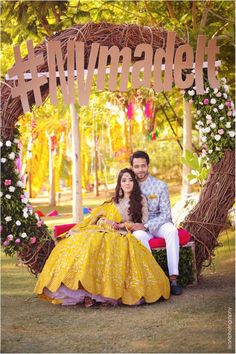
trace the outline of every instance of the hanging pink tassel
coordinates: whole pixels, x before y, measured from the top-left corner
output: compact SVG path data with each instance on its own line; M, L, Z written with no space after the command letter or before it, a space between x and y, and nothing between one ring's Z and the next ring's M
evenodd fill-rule
M135 104L131 102L131 103L128 104L127 112L127 116L129 120L132 120L134 117Z
M151 118L152 116L152 102L153 101L149 100L146 102L145 109L145 114L146 118Z

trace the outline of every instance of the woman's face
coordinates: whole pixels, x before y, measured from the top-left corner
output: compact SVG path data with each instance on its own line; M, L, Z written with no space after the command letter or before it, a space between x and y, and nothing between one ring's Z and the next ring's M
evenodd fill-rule
M123 189L124 193L131 193L133 189L134 183L132 178L130 174L126 172L126 173L123 174L121 180L121 188Z

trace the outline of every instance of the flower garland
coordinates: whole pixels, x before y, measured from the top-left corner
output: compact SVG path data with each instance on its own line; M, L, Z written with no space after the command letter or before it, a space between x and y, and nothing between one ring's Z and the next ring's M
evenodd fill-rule
M234 104L229 95L229 88L226 84L226 79L222 77L220 89L212 89L207 81L205 84L205 93L202 95L196 95L195 86L183 92L186 100L193 103L196 109L195 122L195 128L199 131L201 142L202 151L201 156L206 158L207 164L211 165L216 163L223 157L224 153L227 149L233 150L235 145L235 115Z
M30 203L29 203L27 194L23 188L23 183L16 168L16 160L19 155L19 131L16 129L13 140L2 139L0 142L1 152L1 167L2 171L1 182L1 243L4 247L4 252L9 255L22 252L26 244L35 249L41 242L50 237L50 233L47 227L34 211Z

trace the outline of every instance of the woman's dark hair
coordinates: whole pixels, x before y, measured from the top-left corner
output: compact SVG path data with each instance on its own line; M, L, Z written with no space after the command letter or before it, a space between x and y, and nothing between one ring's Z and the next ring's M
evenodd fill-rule
M142 151L137 151L135 152L134 152L130 158L130 162L131 166L133 166L133 162L134 158L142 158L146 160L148 166L150 162L150 160L149 156L146 152Z
M124 193L121 187L121 182L122 176L126 173L130 174L131 177L134 183L133 189L130 196L130 206L128 210L129 215L132 217L132 221L134 222L141 223L142 221L142 197L140 188L137 180L133 171L134 170L128 169L130 168L126 168L121 170L118 176L117 183L115 190L115 196L113 197L113 201L118 204L120 200L124 198Z

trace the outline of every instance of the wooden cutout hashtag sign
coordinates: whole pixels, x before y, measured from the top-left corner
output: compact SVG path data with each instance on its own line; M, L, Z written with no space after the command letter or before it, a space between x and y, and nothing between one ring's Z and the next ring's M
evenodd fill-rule
M20 46L18 45L14 46L15 66L8 71L8 75L12 76L17 75L18 79L18 83L17 87L12 88L11 94L13 98L20 96L21 101L24 113L30 110L29 102L27 92L32 91L33 89L35 100L36 106L42 105L42 98L40 90L40 86L44 85L47 81L47 78L43 76L39 77L38 75L37 66L44 63L43 54L36 56L34 52L33 44L32 40L28 40L27 43L28 55L28 59L23 62L20 51ZM25 81L24 74L26 71L30 71L32 77L29 81Z

